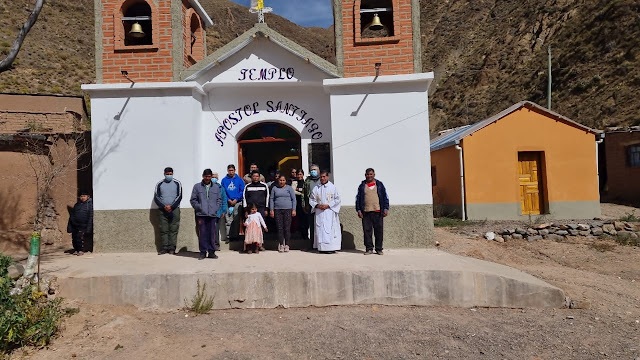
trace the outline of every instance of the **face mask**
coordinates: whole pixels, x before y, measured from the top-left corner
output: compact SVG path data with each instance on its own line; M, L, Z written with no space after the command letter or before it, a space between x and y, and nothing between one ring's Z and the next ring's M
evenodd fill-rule
M211 179L213 183L218 183L218 178L213 178Z
M173 179L173 175L165 175L165 179L167 182L171 182Z
M318 171L314 170L312 170L311 169L310 174L313 177L317 177L318 175Z

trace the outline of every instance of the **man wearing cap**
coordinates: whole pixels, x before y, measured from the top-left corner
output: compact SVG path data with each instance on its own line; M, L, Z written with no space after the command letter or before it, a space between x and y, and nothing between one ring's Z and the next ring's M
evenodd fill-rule
M178 180L173 178L173 170L170 166L164 169L164 179L159 182L155 188L154 201L158 207L159 231L162 241L162 248L158 250L158 255L168 254L175 254L180 221L180 210L179 206L182 199L182 188L181 184Z

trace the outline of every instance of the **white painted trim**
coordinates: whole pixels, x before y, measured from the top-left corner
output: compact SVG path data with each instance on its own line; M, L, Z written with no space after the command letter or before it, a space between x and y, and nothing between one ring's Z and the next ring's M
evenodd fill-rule
M323 81L325 88L328 88L344 86L359 85L393 84L417 82L425 82L429 83L434 79L434 75L433 71L428 73L424 73L400 75L394 75L362 77L339 78L335 79L327 79Z
M265 81L261 82L257 81L255 82L209 82L203 85L202 88L205 92L207 92L215 88L228 88L232 87L243 88L243 87L250 88L271 88L294 87L322 87L323 83L319 81Z
M150 90L186 89L191 89L202 95L206 94L200 85L194 82L159 82L157 83L130 83L108 84L85 84L81 85L81 89L88 92L105 91Z
M198 1L199 0L189 0L189 2L196 11L203 21L205 25L205 27L208 26L213 26L213 22L212 20L204 9Z

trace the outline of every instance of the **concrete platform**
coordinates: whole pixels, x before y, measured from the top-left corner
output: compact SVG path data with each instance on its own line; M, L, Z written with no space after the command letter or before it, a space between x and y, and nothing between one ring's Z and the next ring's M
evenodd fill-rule
M475 259L453 255L437 250L387 250L384 256L363 256L361 251L343 252L331 255L294 251L287 253L268 251L257 254L243 254L229 251L219 253L221 258L198 261L193 253L182 253L178 256L147 254L96 254L80 257L64 254L46 257L42 261L43 274L57 277L61 296L97 304L132 305L142 308L175 309L184 307L185 299L190 299L196 291L197 280L207 284L207 292L214 297L214 309L296 307L365 304L473 307L564 307L564 295L563 291L521 271L505 266Z

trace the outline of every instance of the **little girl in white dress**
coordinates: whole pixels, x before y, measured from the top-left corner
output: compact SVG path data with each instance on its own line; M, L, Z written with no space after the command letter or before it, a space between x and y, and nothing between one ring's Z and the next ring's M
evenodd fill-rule
M261 214L257 210L257 206L253 203L250 208L250 213L244 223L246 227L245 232L244 251L248 253L259 253L260 246L263 244L263 237L262 228L264 228L265 232L269 232L268 231L266 224Z

